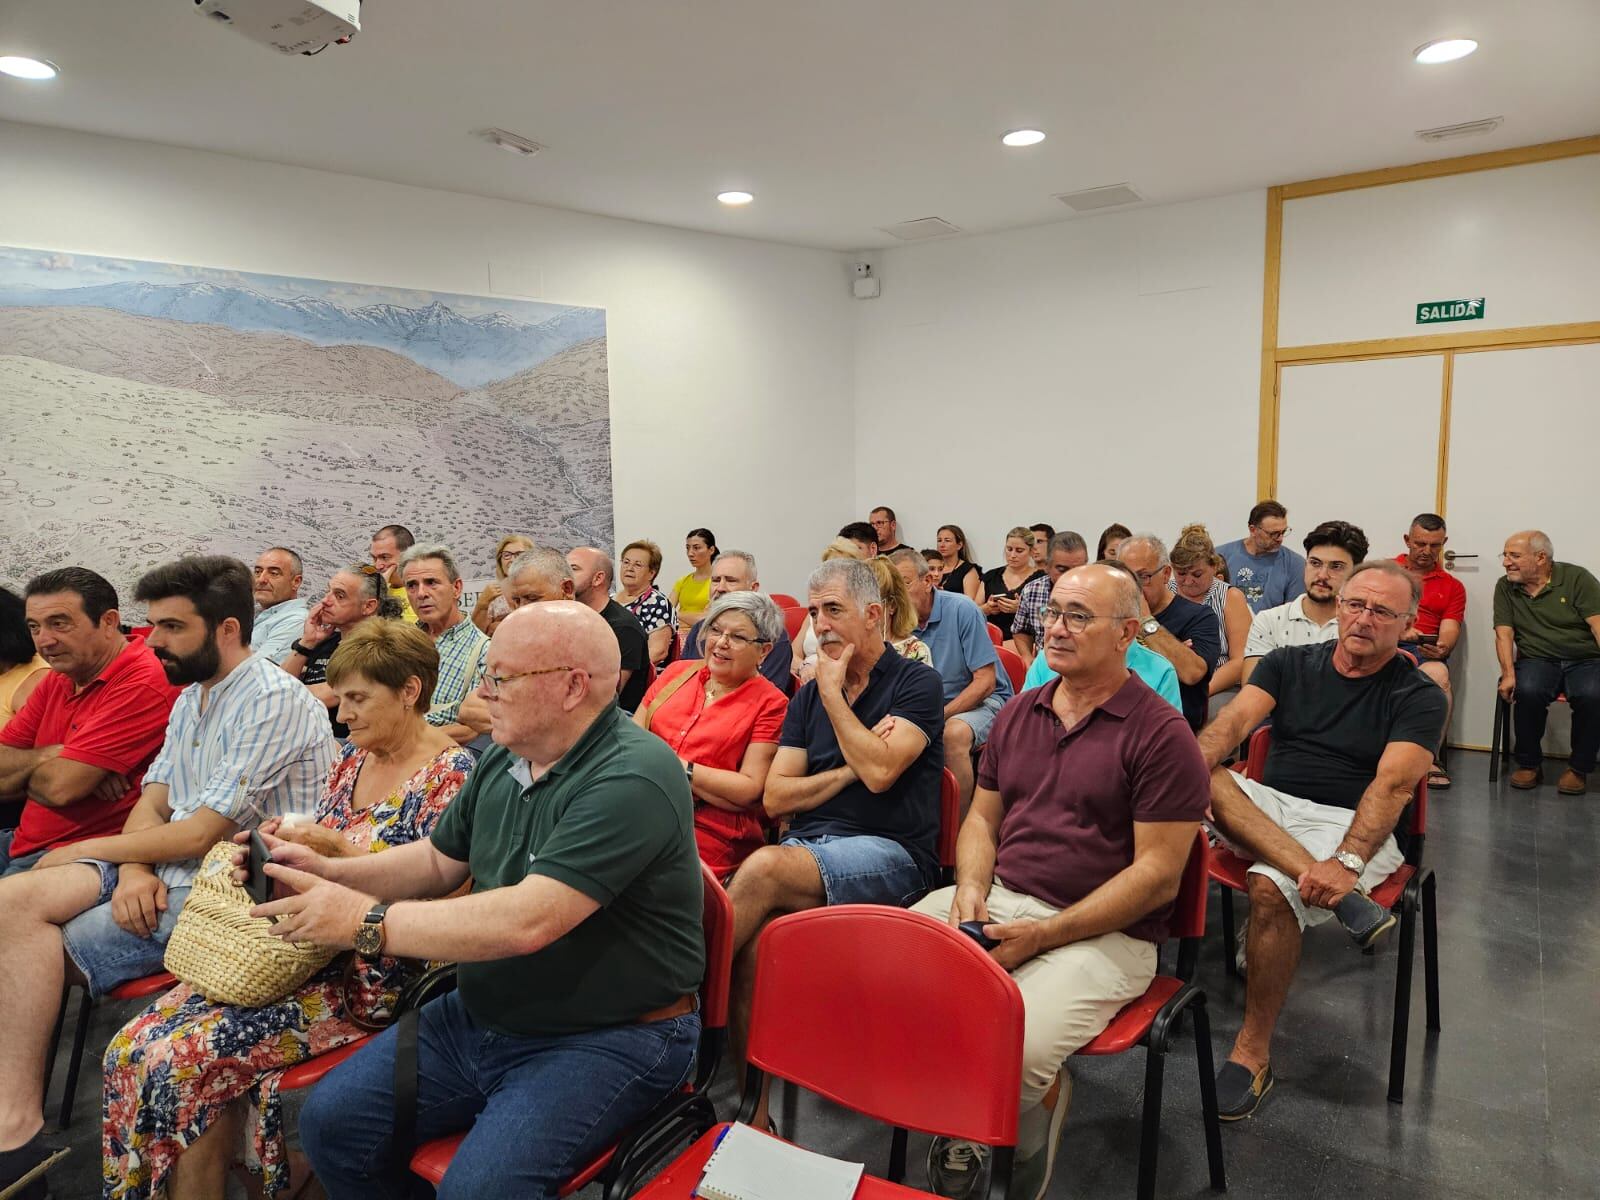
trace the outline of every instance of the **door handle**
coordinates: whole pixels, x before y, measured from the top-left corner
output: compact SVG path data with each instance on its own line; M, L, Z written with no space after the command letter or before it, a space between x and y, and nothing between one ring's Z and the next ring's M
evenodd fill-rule
M1445 550L1442 555L1446 562L1452 562L1458 559L1474 559L1480 556L1476 554L1469 554L1461 553L1451 550Z

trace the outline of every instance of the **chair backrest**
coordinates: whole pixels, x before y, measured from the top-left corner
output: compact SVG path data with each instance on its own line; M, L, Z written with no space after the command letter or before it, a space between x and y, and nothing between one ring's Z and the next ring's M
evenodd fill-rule
M781 608L805 608L796 597L782 593L772 592L767 594L773 602Z
M947 768L942 770L940 795L940 825L938 839L938 857L941 868L953 869L956 862L956 849L961 821L959 787L952 772Z
M988 635L992 643L996 646L1001 646L1005 639L1003 631L991 622L986 622L986 627Z
M782 610L787 633L791 641L797 639L808 615L808 609L797 606L784 606Z
M1204 827L1197 832L1195 843L1189 854L1169 921L1169 932L1171 937L1182 939L1204 937L1206 930L1206 907L1209 890L1209 877L1208 873L1210 846Z
M1012 685L1013 694L1020 693L1023 689L1027 674L1027 667L1017 653L1002 646L997 646L996 650L1001 663Z
M1412 800L1407 806L1397 826L1397 837L1408 862L1415 866L1419 864L1422 844L1426 833L1427 781L1425 774L1416 787ZM1262 726L1253 732L1249 740L1246 768L1246 777L1257 782L1262 782L1270 746L1271 726Z
M1015 1144L1024 1016L1018 985L984 950L947 923L902 909L876 905L837 905L780 916L759 935L747 1056L754 1066L890 1125L996 1145Z
M703 1028L724 1027L728 1025L733 951L734 913L730 898L713 871L702 862L703 901L702 922L706 953L706 975L701 991L701 1018Z

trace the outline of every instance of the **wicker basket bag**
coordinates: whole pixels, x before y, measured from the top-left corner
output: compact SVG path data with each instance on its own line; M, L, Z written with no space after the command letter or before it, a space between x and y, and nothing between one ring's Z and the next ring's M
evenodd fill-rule
M248 916L254 902L244 888L232 881L234 842L222 841L213 846L204 858L167 945L164 958L165 969L215 1003L257 1008L285 997L333 959L337 952L307 943L290 943L270 934L272 920Z

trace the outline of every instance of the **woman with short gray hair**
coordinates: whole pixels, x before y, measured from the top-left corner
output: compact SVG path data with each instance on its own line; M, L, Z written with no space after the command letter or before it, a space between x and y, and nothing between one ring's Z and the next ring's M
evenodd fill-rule
M784 632L783 614L769 597L759 592L737 591L724 594L710 604L699 627L703 659L681 660L668 666L648 690L633 718L636 724L662 738L678 756L693 792L695 835L702 861L725 880L749 854L765 842L766 820L761 801L789 701L759 670L767 652Z

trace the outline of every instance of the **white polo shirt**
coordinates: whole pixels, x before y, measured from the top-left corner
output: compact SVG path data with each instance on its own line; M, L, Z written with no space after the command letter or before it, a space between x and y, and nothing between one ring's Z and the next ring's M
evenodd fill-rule
M1300 597L1278 606L1260 611L1253 616L1245 653L1246 658L1260 658L1278 648L1310 645L1336 640L1338 635L1338 623L1336 615L1324 625L1319 625L1305 614Z

